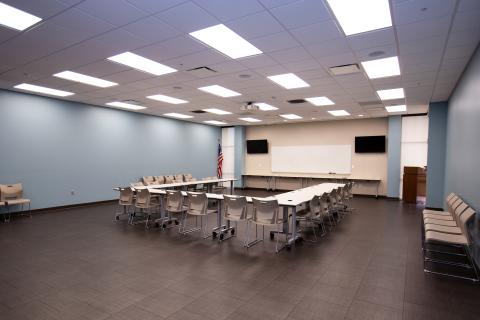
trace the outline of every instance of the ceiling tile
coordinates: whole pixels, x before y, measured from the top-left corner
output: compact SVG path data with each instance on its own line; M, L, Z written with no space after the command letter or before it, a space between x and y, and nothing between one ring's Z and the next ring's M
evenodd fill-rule
M268 8L272 8L285 5L291 3L298 1L299 0L259 0L264 6Z
M466 29L462 31L450 33L447 44L447 47L451 47L467 45L473 45L478 43L480 39L480 28L478 29L474 28L472 29Z
M94 39L107 44L111 48L117 52L122 53L120 52L132 51L137 48L145 46L148 42L144 40L137 37L131 33L120 28L108 32L97 37Z
M128 31L136 36L149 42L150 43L154 43L163 41L180 35L181 32L171 27L167 24L163 22L159 19L155 17L148 17L127 25L122 28Z
M165 10L170 9L170 8L185 2L185 0L160 0L162 1L154 0L128 0L126 1L130 3L136 7L142 10L147 11L151 13L156 13Z
M245 39L249 39L253 38L267 35L284 31L283 27L266 11L264 11L254 14L235 20L226 23L226 25Z
M308 59L306 60L298 61L294 61L281 64L289 71L287 72L291 72L295 73L303 71L312 70L312 69L316 70L321 67L319 63L316 60L312 59Z
M139 19L147 14L146 12L139 9L127 2L123 0L104 0L100 1L96 0L86 0L77 5L77 8L112 24L116 26L121 26Z
M197 5L191 2L187 2L155 15L163 21L167 23L177 29L183 32L188 33L212 26L220 23L217 19L208 13Z
M425 37L440 36L447 34L450 26L450 20L445 18L440 18L428 19L413 23L399 26L396 27L399 42L405 42L425 38Z
M304 0L271 9L272 14L287 28L291 29L305 26L326 20L331 19L330 14L322 1L314 0Z
M452 15L454 10L456 1L448 0L417 0L413 1L407 1L394 4L392 9L394 20L396 25L401 25L435 17L441 17L449 15Z
M317 58L334 55L338 54L342 54L351 53L351 50L348 43L347 39L343 38L339 38L319 43L312 44L305 46L306 50L314 57Z
M446 50L444 54L444 59L455 59L465 57L471 57L476 48L478 44L472 44L474 45L469 45L452 47L448 47Z
M304 45L314 44L316 43L323 42L341 37L343 37L333 20L328 20L314 24L304 27L296 29L291 30L292 35L301 43Z
M354 55L350 53L346 53L348 54L342 54L319 58L317 60L326 68L330 68L330 67L356 63L358 62Z
M136 50L135 53L157 61L163 61L174 58L182 56L191 54L197 52L204 51L207 47L199 42L192 39L189 35L184 35L179 37L171 39L155 44Z
M439 36L426 38L407 42L400 43L399 46L400 55L416 54L425 52L436 51L440 52L442 51L446 41L446 35L444 36Z
M274 34L253 39L252 38L250 42L263 52L266 53L286 49L299 46L299 45L295 40L289 33L285 32L280 32L275 34Z
M391 45L395 44L395 36L393 28L387 28L379 30L350 36L347 39L351 46L353 50L360 50L375 47L387 45Z
M374 47L367 49L360 50L355 52L355 54L360 61L365 61L378 59L390 57L394 56L398 56L397 50L395 45L388 45L386 46ZM377 54L372 57L370 54L374 54L373 53ZM379 53L383 52L383 54Z
M307 51L302 47L297 47L284 50L283 50L270 53L270 56L278 62L281 63L285 63L297 61L301 60L305 60L311 58L311 57Z
M68 8L68 5L62 2L53 0L54 1L43 1L21 0L2 0L2 2L6 4L39 17L45 20L58 13Z
M476 29L476 30L480 29L480 19L478 18L480 15L480 10L472 10L470 11L460 12L455 15L455 17L452 28L452 32L456 32L461 31L468 29Z
M103 33L116 27L115 26L101 19L96 17L77 9L70 9L50 19L49 22L62 27L77 31L80 29L85 38L89 38Z
M264 8L255 0L230 1L220 0L194 0L197 4L216 17L220 20L225 22L234 19L245 16L264 10Z

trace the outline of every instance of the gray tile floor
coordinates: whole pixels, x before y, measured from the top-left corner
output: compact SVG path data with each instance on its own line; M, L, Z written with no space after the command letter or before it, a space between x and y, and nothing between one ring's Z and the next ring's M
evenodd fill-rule
M480 319L480 288L470 283L431 276L423 273L420 245L420 209L397 201L356 198L353 203L356 211L348 216L330 233L317 244L305 243L288 252L274 253L274 244L270 240L246 251L241 245L242 227L238 237L220 244L216 241L200 239L198 235L179 236L175 230L161 231L157 228L146 231L140 226L130 227L123 222L112 222L113 205L101 205L37 214L30 218L17 218L8 224L0 224L0 319L111 319L216 319L424 319Z

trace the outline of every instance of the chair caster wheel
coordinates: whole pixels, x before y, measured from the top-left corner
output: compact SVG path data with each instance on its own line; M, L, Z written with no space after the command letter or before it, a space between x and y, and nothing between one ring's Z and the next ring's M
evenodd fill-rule
M160 224L159 223L155 223L155 228L159 228L160 226Z
M174 223L176 224L174 225L179 225L179 221L177 220L176 219Z
M172 225L172 221L171 221L166 222L170 225L171 223Z
M120 220L119 216L117 216L116 215L115 220L119 221L117 220Z
M286 245L285 248L287 251L291 251L291 246L290 245Z
M224 239L224 235L222 232L219 236L219 239L222 240Z
M231 230L231 234L232 236L235 235L235 230L233 227Z
M167 224L163 223L165 224L162 224L162 228L165 229L167 228Z
M270 240L274 240L274 233L270 232Z
M217 233L216 232L212 232L212 238L216 239L215 238L217 237Z

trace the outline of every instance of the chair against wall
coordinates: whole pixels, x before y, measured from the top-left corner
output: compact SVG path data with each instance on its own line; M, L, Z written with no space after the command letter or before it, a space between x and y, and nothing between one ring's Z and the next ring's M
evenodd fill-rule
M118 204L115 209L115 213L114 218L116 221L120 220L120 216L126 215L130 216L131 214L130 209L134 208L134 192L132 188L130 187L126 187L124 188L120 188L119 191L119 200Z
M2 200L1 192L2 188L2 185L0 185L0 212L3 216L4 218L4 222L8 222L9 220L9 213L7 209L6 202ZM7 218L7 214L8 216L8 221Z
M166 175L168 176L165 176L165 184L170 184L174 183L174 176L170 175Z
M183 174L176 174L174 177L174 182L176 183L180 183L184 182L184 178Z
M16 183L14 184L0 185L1 190L0 193L0 202L4 202L7 208L8 221L10 221L11 215L11 206L21 206L20 212L24 212L24 205L28 206L28 213L31 218L31 203L30 199L23 198L23 187L21 183Z
M230 229L230 237L224 237L225 232L221 231L219 235L219 240L221 241L226 240L236 235L238 228L238 222L245 223L245 237L243 243L245 247L247 244L246 238L246 234L248 227L248 219L249 221L248 212L248 205L247 200L245 196L231 196L223 195L224 203L223 218L227 221L235 223L235 227Z
M137 187L141 187L145 186L143 182L139 181L140 182L136 182L130 183L130 186L133 188Z
M149 223L151 218L153 214L157 213L160 205L159 197L152 195L148 189L142 189L137 191L135 203L135 209L132 215L131 214L130 224L145 223L145 229L149 229ZM137 213L143 214L144 220L134 221Z
M164 184L165 182L165 177L163 176L155 176L156 185L157 184Z
M253 213L251 221L255 226L262 225L262 239L258 239L258 235L254 241L250 242L249 235L249 230L247 230L247 248L260 242L264 241L264 234L265 226L273 227L276 228L276 235L277 233L276 241L275 250L277 254L279 251L278 243L279 241L279 235L281 231L284 220L279 217L279 210L280 212L278 201L275 199L266 199L252 198L253 204Z
M208 216L209 214L217 212L217 210L208 209L208 199L205 193L187 192L187 201L188 201L186 213L184 215L182 222L182 234L188 234L193 232L200 231L203 238L206 239L212 236L212 234L208 229ZM195 217L195 227L189 228L191 229L186 229L187 223L187 219L189 215ZM200 218L200 226L198 226L198 218Z
M184 205L183 196L181 191L175 190L166 190L165 201L165 210L166 216L155 220L155 225L158 226L162 225L162 229L169 229L175 225L179 225L179 221L186 210L186 206ZM181 215L180 219L174 216L176 215ZM178 232L180 232L180 228L179 226Z
M154 184L155 180L156 179L152 176L144 176L143 178L142 176L142 181L144 184L145 185L149 185Z

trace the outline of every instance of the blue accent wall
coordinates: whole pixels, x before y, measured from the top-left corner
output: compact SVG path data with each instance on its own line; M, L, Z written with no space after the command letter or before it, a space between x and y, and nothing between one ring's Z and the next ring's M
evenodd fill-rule
M462 196L468 203L478 211L480 207L480 88L480 51L477 49L456 87L449 101L449 107L447 128L445 193L455 192Z
M221 135L221 129L216 127L108 108L7 91L0 91L0 184L23 182L26 197L32 199L32 209L43 208L114 199L119 195L111 189L116 186L123 186L138 180L141 176L183 173L189 173L198 178L216 175L217 142ZM71 196L71 189L75 194Z
M243 126L236 126L235 129L234 153L234 162L235 166L234 170L235 174L235 178L238 179L235 183L235 187L243 187L243 179L242 174L244 174L245 166L245 161L246 143L245 145L246 137L246 128Z
M400 182L401 174L400 170L401 164L401 143L402 125L401 116L390 116L388 119L388 157L387 196L394 198L399 198L400 192Z
M445 171L446 143L447 131L447 126L448 106L447 102L430 103L428 117L429 121L428 144L427 179L427 192L426 207L443 208L445 203L444 199Z

